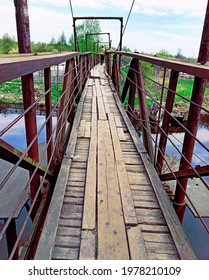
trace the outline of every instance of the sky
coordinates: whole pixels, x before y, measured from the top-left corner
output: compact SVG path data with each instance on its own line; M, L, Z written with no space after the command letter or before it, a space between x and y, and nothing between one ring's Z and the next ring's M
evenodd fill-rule
M201 38L207 2L207 0L135 0L134 6L127 25L123 38L123 45L135 51L154 54L163 49L174 55L181 49L182 54L188 57L197 57ZM72 23L72 18L69 0L28 0L28 8L29 12L31 40L35 42L44 42L48 43L53 37L57 40L64 30L67 40L73 32ZM115 17L123 17L124 23L126 22L133 0L71 0L73 9L73 15L76 17L92 16ZM17 37L16 32L15 13L15 9L13 0L0 0L0 37L7 33L11 36ZM120 24L119 20L107 21L102 20L100 24L103 32L110 32L112 42L112 46L117 47L119 42L119 38ZM107 41L107 36L103 35L100 40ZM83 21L75 21L79 24Z

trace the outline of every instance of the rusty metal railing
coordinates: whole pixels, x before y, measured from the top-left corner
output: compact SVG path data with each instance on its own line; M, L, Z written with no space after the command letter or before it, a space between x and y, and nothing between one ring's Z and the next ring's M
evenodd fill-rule
M114 84L126 109L131 121L139 130L145 147L162 181L169 193L175 209L180 220L183 221L186 204L191 208L193 212L200 220L205 229L209 234L209 229L204 220L204 215L200 211L202 200L197 204L188 189L188 178L197 178L198 182L196 185L201 185L201 189L209 191L209 183L207 177L209 174L209 162L203 158L203 152L208 158L209 147L202 141L198 135L198 126L200 125L202 116L209 119L209 108L203 104L205 90L209 76L209 67L198 63L194 64L174 59L136 53L117 52L107 52L106 60L108 73L112 78ZM180 85L187 78L193 80L191 94L188 98L179 93ZM146 63L152 70L152 74L148 75L142 71L145 69L143 63ZM176 109L180 105L184 107L184 114ZM197 155L196 148L197 144L201 149L201 154ZM194 158L198 158L198 164L195 166ZM178 139L176 133L181 133L181 139ZM157 77L154 76L155 69L158 72ZM135 105L137 99L139 104ZM197 187L196 192L200 191Z
M32 258L35 248L37 242L33 242L32 238L38 238L38 233L40 225L44 220L48 205L48 202L53 191L59 169L72 126L77 104L78 103L91 68L94 66L95 60L90 53L75 53L20 54L22 55L0 56L0 84L21 77L22 83L23 105L23 110L21 114L15 117L15 119L0 130L0 156L3 163L7 162L7 170L1 174L0 181L0 189L1 195L0 199L10 201L9 209L0 204L0 219L2 227L0 233L0 245L2 249L6 242L5 258L13 259L28 258ZM21 123L24 118L24 133L28 147L22 151L7 141L7 136L14 127ZM40 90L38 98L35 95L33 73L40 70L44 70L44 82L43 86L44 90ZM45 118L38 129L37 120L36 108L40 103L45 105ZM58 67L61 63L65 65L64 74L58 75L55 82L52 81L52 67ZM28 179L24 180L24 186L19 184L19 176L24 176L29 173ZM41 146L38 140L43 133L46 142ZM52 101L52 93L54 90L59 95L56 101ZM23 208L27 209L27 213L23 215ZM15 178L15 184L10 181ZM24 237L24 244L21 243Z

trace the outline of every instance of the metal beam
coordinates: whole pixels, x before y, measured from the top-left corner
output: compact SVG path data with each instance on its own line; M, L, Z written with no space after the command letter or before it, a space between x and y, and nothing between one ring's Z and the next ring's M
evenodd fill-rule
M180 59L173 59L164 57L160 57L152 55L147 55L135 53L131 52L109 51L109 53L115 53L119 55L122 55L138 59L144 61L166 68L181 72L187 73L191 75L206 79L208 79L209 75L209 66L205 65L202 65L198 63L191 63L179 60Z
M23 158L18 166L19 166L27 170L33 172L36 168L37 170L37 174L41 175L39 176L44 176L46 173L46 178L49 179L54 179L54 177L52 173L40 164L29 157L27 156L23 156L23 153L17 149L7 143L1 139L0 140L0 158L1 158L13 164L15 164L23 157Z
M4 55L0 56L0 83L4 82L24 76L28 74L33 73L39 70L50 67L50 66L59 64L77 56L81 54L77 52L65 52L63 53L49 53L41 54L43 53L38 54L36 53L16 55ZM84 56L87 53L83 53Z
M159 175L161 181L167 181L179 179L188 178L196 178L200 176L209 176L209 165L205 165L207 166L202 166L194 168L196 170L190 169L180 170L172 173L168 173Z
M78 50L77 43L78 43L77 40L76 28L75 23L76 25L76 20L119 20L120 22L120 34L119 49L121 52L122 48L122 44L123 22L123 17L73 17L73 21L74 37L75 51Z

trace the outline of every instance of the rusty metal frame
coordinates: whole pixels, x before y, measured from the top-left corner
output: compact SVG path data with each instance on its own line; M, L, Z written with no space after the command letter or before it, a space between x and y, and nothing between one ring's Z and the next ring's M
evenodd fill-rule
M74 45L75 51L79 51L79 48L77 40L76 27L76 21L79 20L119 20L120 22L120 36L119 47L119 51L123 50L122 49L122 45L123 29L123 17L73 17L73 22L74 38Z
M95 35L108 35L109 41L106 43L109 43L109 50L111 47L110 33L106 32L100 32L98 33L88 33L85 35L86 47L86 52L88 52L88 37ZM97 43L102 43L102 41L100 42L94 42Z

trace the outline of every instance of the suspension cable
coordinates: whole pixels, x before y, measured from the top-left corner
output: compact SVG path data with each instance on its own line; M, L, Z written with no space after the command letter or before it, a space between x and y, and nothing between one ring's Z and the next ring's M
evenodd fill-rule
M128 22L132 11L135 1L136 0L133 0L132 4L131 5L127 19L123 29L122 36L123 38ZM118 49L120 44L119 42L117 49Z
M72 5L72 1L70 0L69 1L71 11L72 19L74 18L73 9Z
M122 37L124 35L128 22L133 8L135 1L136 0L133 0L129 13L124 27L122 34Z

